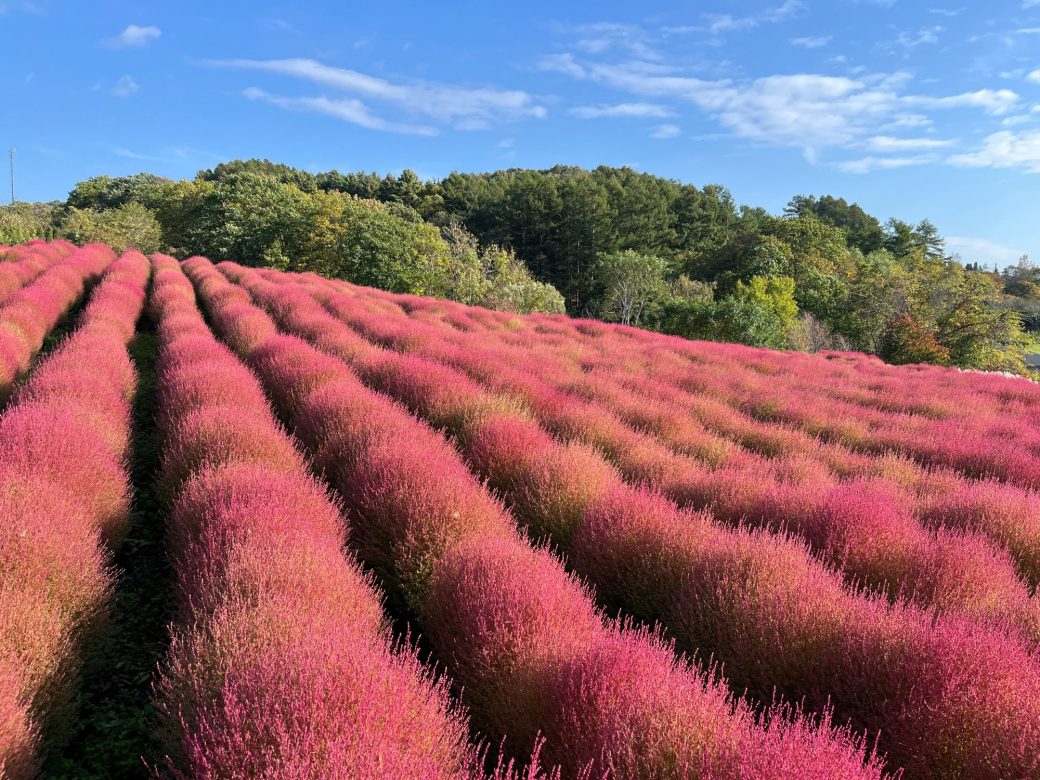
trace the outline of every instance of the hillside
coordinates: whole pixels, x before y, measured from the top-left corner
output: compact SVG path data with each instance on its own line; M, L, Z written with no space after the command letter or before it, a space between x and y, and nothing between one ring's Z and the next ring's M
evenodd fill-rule
M279 270L56 242L0 248L0 776L132 777L150 769L182 777L481 778L972 778L1040 777L1040 385L1024 379L927 365L894 366L862 353L779 351L703 341L558 314L520 314Z
M228 259L245 265L313 272L391 291L434 296L516 313L564 312L692 338L810 352L828 348L873 353L894 364L923 363L1026 374L1023 354L1033 345L1040 303L1040 271L1025 257L1002 272L981 268L976 258L955 256L931 221L882 220L841 197L794 195L780 215L755 205L740 205L721 184L699 186L624 168L558 166L545 170L513 169L424 181L407 169L400 176L330 171L318 174L265 160L235 160L198 172L192 180L175 181L146 173L119 177L97 176L77 183L63 203L0 206L0 242L58 235L81 245L93 241L186 257L197 254Z

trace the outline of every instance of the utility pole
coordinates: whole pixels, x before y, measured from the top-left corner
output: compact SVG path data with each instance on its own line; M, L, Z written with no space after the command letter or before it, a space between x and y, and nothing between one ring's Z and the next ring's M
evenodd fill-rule
M14 205L15 201L15 175L14 168L15 148L11 147L9 150L10 166L10 196L11 204Z

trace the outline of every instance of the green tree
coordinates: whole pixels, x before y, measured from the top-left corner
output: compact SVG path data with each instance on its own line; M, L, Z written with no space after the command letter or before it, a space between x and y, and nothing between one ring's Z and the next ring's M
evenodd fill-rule
M880 249L884 246L885 234L879 220L865 212L857 203L850 204L843 198L837 198L827 195L821 197L798 195L791 199L784 211L786 216L797 217L814 216L827 225L841 229L845 232L848 247L859 249L864 255Z
M746 283L738 282L735 292L720 302L716 318L720 340L741 342L752 346L782 349L790 347L790 333L796 323L799 310L794 297L795 281L790 277L754 277Z
M78 183L69 194L65 205L70 208L104 210L120 207L128 203L137 203L151 209L155 209L164 197L167 190L175 185L174 181L148 173L139 173L133 175L114 178L103 176L94 177Z
M888 362L896 364L928 363L942 365L950 364L950 351L940 343L934 330L915 320L907 311L893 318L888 324L882 338L879 353L882 358Z
M58 230L62 236L77 244L105 243L118 252L134 247L144 253L158 252L162 245L162 230L152 211L138 203L129 202L119 207L105 210L69 208Z
M605 318L628 325L639 325L644 315L658 304L668 290L665 278L666 264L662 258L651 255L641 254L631 249L603 255L599 258L597 271L605 291L601 311Z
M945 283L932 298L933 309L930 313L938 340L948 351L952 362L959 367L1024 373L1022 355L1030 341L1024 334L1020 317L1013 311L1001 306L1002 297L998 283L987 274L967 271L955 263L950 263Z
M37 238L51 238L54 232L52 223L55 211L54 204L18 202L7 206L0 206L0 244L12 245L25 242Z

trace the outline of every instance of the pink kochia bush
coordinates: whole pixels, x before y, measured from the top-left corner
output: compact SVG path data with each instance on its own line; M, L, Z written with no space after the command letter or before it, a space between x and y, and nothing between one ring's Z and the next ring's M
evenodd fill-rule
M904 768L910 777L1028 777L1040 773L1040 667L1027 642L952 616L942 618L850 591L837 575L813 559L801 543L766 533L724 528L704 515L684 511L653 491L631 487L593 450L579 443L562 444L545 433L521 410L488 396L471 380L426 360L354 347L348 355L366 380L453 433L476 470L498 489L536 536L548 535L565 551L576 571L590 579L608 606L669 627L683 648L719 659L732 682L766 703L777 693L821 711L832 705L839 719L876 736L893 769ZM850 484L805 507L807 536L843 532L840 517L848 518L849 530L867 533L857 550L867 550L874 514L858 501L880 511L883 526L923 533L894 495L881 486ZM352 420L367 420L373 414L343 399L323 399L319 390L302 410L301 436L308 442L335 441L348 422L337 422L336 409ZM223 268L303 333L317 314L299 315L309 304L297 294L224 264ZM369 484L338 476L341 461L358 457L346 447L326 456L318 444L318 459L345 495L373 492ZM957 561L952 551L961 550L966 571L984 558L991 545L972 546L962 537L944 553L945 566ZM998 558L991 562L995 592L1022 593L1007 560ZM456 592L444 602L456 605L447 619L460 619L459 605L479 596ZM257 358L268 370L293 363L288 357L272 362L269 349ZM944 573L951 588L971 586L955 569ZM283 368L271 372L274 387L291 378ZM393 439L379 448L380 458L395 458ZM379 475L404 470L380 460ZM936 603L964 595L941 592L930 597ZM474 582L487 583L492 575L484 571ZM1032 603L1026 598L1018 604L1028 612Z
M675 452L656 438L624 424L606 406L585 400L542 378L544 371L524 373L507 353L496 354L487 337L447 334L439 340L428 326L405 319L391 320L392 328L350 314L347 303L310 285L329 309L343 313L350 322L362 320L365 331L408 352L408 358L369 349L366 358L360 348L337 352L358 366L364 379L437 425L464 439L483 414L509 406L509 401L486 391L451 367L471 373L502 395L523 399L527 408L556 437L595 446L631 482L652 484L683 505L712 509L724 519L798 533L829 562L841 568L849 580L939 611L965 614L1024 632L1032 640L1040 640L1040 611L1009 554L971 529L930 532L913 515L911 498L897 487L876 479L833 484L828 470L805 461L771 462L755 456L745 465L731 456L727 465L714 469L692 457ZM582 491L602 492L619 479L608 475L593 452L582 457ZM298 303L278 311L295 329L327 345L329 327L307 325L307 305ZM549 493L578 489L578 482L565 476L557 484L537 486L525 500L543 515L551 512ZM443 342L449 338L469 347L465 350L443 349ZM439 366L419 357L429 355L452 366ZM541 532L561 531L538 525Z
M441 435L409 415L404 408L364 387L345 364L294 337L272 336L245 352L324 474L348 506L354 524L349 542L418 621L428 642L462 691L477 727L495 743L502 740L507 754L528 756L540 733L544 739L540 758L546 767L558 766L566 778L589 772L594 777L880 777L878 765L849 734L778 710L759 722L744 702L730 696L718 678L691 666L655 635L605 622L590 594L547 550L533 548L521 537L508 513L469 472L456 451ZM231 299L227 282L206 261L194 260L186 266L215 322L222 320L219 301ZM233 277L250 278L244 271L222 265ZM253 276L249 289L259 290L264 281ZM282 306L272 299L272 308L291 309L288 296Z
M76 247L64 241L45 242L39 239L4 250L0 250L0 303L52 265L68 255Z
M262 391L250 371L212 337L197 308L192 288L174 260L155 256L156 279L150 305L160 333L159 414L164 439L163 485L172 504L167 544L177 577L178 614L157 694L172 771L192 778L436 778L477 776L477 755L466 743L466 723L450 704L444 685L434 680L408 649L392 652L378 596L357 565L343 556L344 524L338 508L307 471L302 458L272 415Z
M130 426L130 404L135 388L135 375L126 347L142 307L150 269L146 257L129 251L109 266L81 317L78 329L34 370L0 420L0 626L0 776L16 778L33 776L46 749L60 744L73 704L83 647L102 619L111 589L110 554L127 532L130 500L125 458ZM96 258L77 261L75 253L69 260L90 269L100 263Z
M31 283L16 291L0 304L0 404L8 399L19 376L28 370L32 358L41 347L47 335L83 293L88 281L99 274L111 262L113 255L111 250L100 245L89 245L74 252L42 273Z

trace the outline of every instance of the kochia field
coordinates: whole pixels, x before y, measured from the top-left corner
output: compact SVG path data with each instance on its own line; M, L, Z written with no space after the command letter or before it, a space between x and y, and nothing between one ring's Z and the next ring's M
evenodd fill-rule
M776 352L672 338L631 328L547 315L521 316L266 269L35 241L0 253L0 775L238 778L1035 778L1040 770L1040 385L1023 379L922 366L892 367L860 354Z

